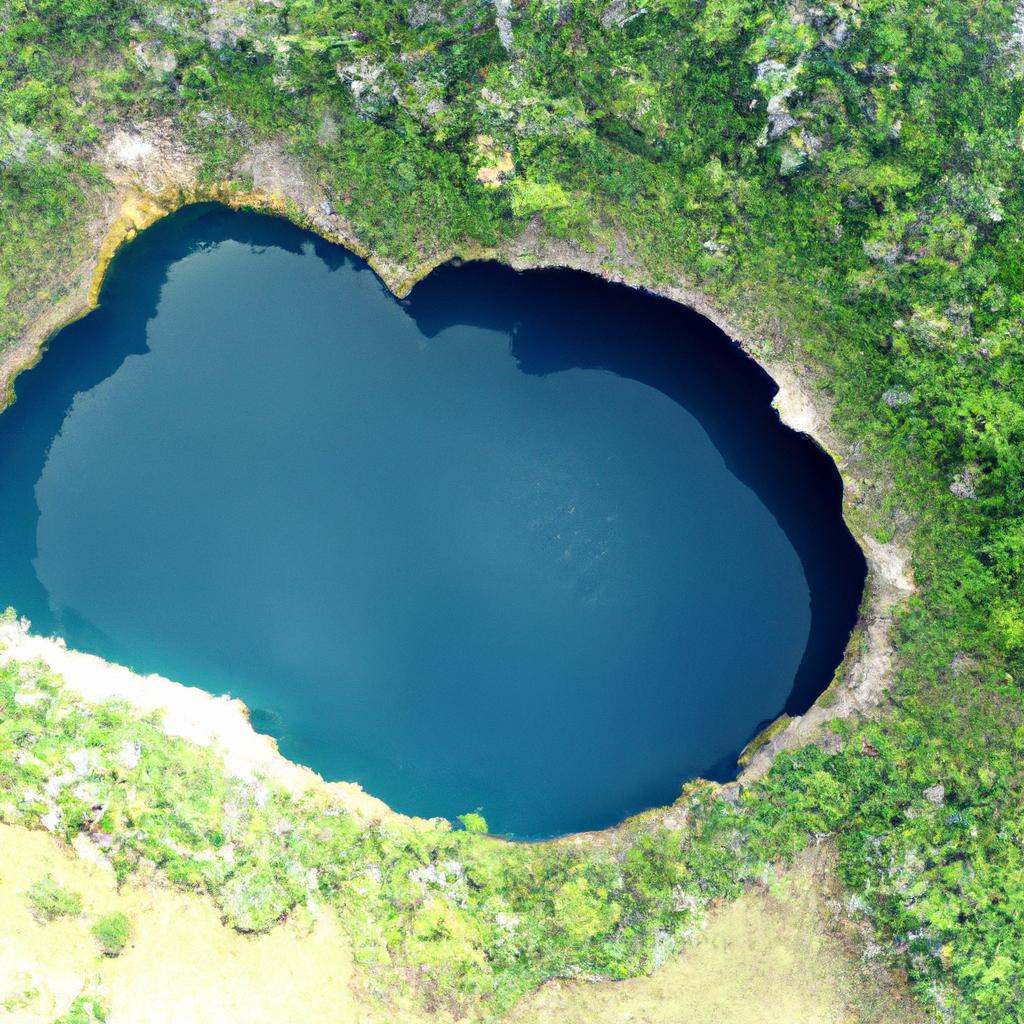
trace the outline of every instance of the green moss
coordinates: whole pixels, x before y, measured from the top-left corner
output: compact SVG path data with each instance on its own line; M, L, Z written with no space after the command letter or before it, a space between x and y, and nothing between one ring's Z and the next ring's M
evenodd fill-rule
M788 714L782 714L752 739L741 752L737 760L741 766L746 766L758 752L787 727L792 720Z
M486 819L480 814L476 812L471 812L459 816L459 820L467 831L479 834L487 834L489 830Z
M55 1020L52 1024L103 1024L108 1018L107 1009L103 1002L97 998L90 996L78 996L67 1012Z

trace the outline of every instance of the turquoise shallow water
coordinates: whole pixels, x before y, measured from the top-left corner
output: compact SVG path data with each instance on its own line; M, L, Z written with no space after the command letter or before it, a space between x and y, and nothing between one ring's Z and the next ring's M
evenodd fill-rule
M121 252L106 282L100 310L59 333L39 367L18 380L18 402L0 418L0 599L78 648L246 700L257 726L278 736L283 752L330 777L356 780L403 812L450 816L480 808L495 831L530 837L605 826L636 810L672 800L688 777L729 777L737 753L766 719L804 708L829 682L855 618L865 568L841 520L838 475L815 446L777 423L770 381L706 321L666 303L569 272L514 273L493 265L442 268L397 303L362 262L278 220L197 206L160 223Z

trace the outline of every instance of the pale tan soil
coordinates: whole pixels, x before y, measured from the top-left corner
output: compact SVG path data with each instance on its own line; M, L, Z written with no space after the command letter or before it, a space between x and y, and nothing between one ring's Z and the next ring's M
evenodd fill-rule
M855 937L841 916L830 848L824 845L809 851L768 887L753 891L717 911L693 948L671 959L652 976L620 982L556 981L528 997L506 1018L508 1024L790 1024L922 1024L927 1019L919 1006L906 996L902 981L864 959Z
M116 889L112 873L64 851L50 835L0 824L0 1023L47 1024L68 1010L79 995L98 996L109 1009L108 1024L361 1024L366 1021L350 988L352 963L347 941L332 913L326 912L310 918L304 925L284 925L261 937L245 936L223 926L214 905L206 898L160 885L156 880ZM48 873L84 900L83 916L40 924L31 915L25 889ZM90 929L97 916L119 911L128 915L134 928L129 946L119 958L104 957Z

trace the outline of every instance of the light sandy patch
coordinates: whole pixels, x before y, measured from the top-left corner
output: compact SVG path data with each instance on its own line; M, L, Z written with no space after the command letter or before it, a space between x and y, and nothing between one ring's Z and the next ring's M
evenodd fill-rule
M155 879L117 889L112 874L78 858L46 834L0 824L0 1021L47 1024L68 1010L80 993L100 998L109 1009L108 1024L319 1024L361 1024L365 1020L351 991L352 963L348 942L332 913L319 915L305 926L285 924L262 936L245 936L223 926L214 905L206 898L159 884ZM47 873L84 900L83 916L39 925L30 913L25 890ZM120 958L103 957L90 929L97 916L119 911L129 916L133 938Z
M114 133L107 146L107 156L111 164L123 167L138 167L155 151L152 143L138 134L119 129Z
M809 850L768 889L752 891L718 911L692 949L671 959L650 977L618 982L561 981L550 983L525 1000L506 1018L506 1024L787 1024L922 1024L927 1019L921 1007L908 997L900 981L862 957L858 944L842 916L829 846Z
M95 656L67 649L62 640L31 635L26 620L0 623L0 665L12 660L25 662L42 661L51 672L61 676L67 689L87 702L98 703L114 699L126 701L142 714L160 712L165 732L217 750L222 754L228 772L244 780L260 776L274 781L296 793L319 792L339 802L358 819L368 821L399 817L383 802L367 794L357 784L344 782L327 783L312 770L287 760L280 753L273 738L254 732L245 705L239 700L211 694L155 675L143 676ZM401 818L408 824L425 824L421 819Z
M500 150L496 147L494 139L490 136L481 134L476 137L475 141L480 158L486 163L477 170L476 181L490 188L497 188L510 176L514 173L515 166L511 151L507 150Z

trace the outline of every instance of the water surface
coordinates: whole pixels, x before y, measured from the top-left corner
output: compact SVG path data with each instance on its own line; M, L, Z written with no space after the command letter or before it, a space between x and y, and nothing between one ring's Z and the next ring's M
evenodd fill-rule
M450 816L480 808L495 831L530 837L605 826L636 810L672 800L689 777L729 777L738 752L760 725L784 710L802 711L830 681L857 613L864 564L840 517L839 477L814 444L782 427L770 407L772 382L707 322L670 304L570 272L513 273L494 264L442 268L397 303L363 262L278 220L205 206L182 211L144 233L114 260L98 311L59 333L39 367L18 379L18 402L0 418L0 598L69 645L246 700L257 726L278 736L284 753L332 778L353 779L403 812Z

